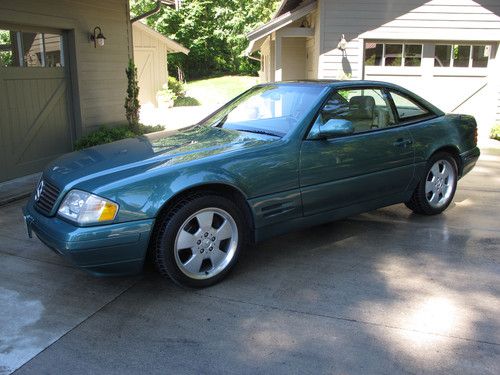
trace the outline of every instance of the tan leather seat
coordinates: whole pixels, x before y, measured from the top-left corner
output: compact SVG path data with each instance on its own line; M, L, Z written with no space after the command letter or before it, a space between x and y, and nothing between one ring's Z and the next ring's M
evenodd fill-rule
M352 96L349 101L349 118L352 122L356 133L366 131L371 129L374 124L374 119L375 101L373 97L369 96Z

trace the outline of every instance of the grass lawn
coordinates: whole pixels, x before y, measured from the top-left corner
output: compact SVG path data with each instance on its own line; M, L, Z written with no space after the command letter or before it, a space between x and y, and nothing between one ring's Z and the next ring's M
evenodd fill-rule
M222 77L212 78L194 81L187 83L186 87L187 91L187 96L193 97L199 100L202 105L213 106L218 106L223 104L254 85L258 83L258 77L244 76L224 76Z
M500 141L500 123L497 123L491 130L490 134L490 138L495 139Z

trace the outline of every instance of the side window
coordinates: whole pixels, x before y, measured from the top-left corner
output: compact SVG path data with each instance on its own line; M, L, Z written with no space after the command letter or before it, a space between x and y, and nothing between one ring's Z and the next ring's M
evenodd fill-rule
M393 126L395 123L394 116L390 104L386 95L382 90L373 88L361 89L342 89L333 93L319 113L314 125L317 128L332 119L340 119L352 122L355 133L359 133Z
M400 120L404 121L409 120L431 114L430 112L410 99L400 94L391 91L391 96L394 102Z

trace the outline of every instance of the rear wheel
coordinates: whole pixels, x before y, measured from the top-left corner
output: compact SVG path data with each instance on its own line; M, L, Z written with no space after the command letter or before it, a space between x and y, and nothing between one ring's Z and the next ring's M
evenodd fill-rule
M409 208L418 214L433 215L438 214L444 211L449 205L453 199L456 189L458 174L458 169L455 159L450 155L446 153L437 153L430 158L427 165L425 174L417 186L410 200L404 204Z
M236 262L240 252L245 245L248 237L243 213L240 207L225 197L216 195L207 194L190 197L180 202L162 219L157 236L155 254L155 260L157 267L162 274L167 275L178 284L191 287L203 287L211 285L221 280L230 270Z

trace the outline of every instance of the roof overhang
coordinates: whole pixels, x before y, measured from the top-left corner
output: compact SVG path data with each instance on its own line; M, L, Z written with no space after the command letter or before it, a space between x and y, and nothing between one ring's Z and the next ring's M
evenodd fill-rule
M135 27L157 39L167 47L167 51L171 53L183 53L187 55L190 52L188 48L187 48L175 41L167 37L148 26L141 22L135 22L133 25L134 29Z
M250 42L245 52L248 55L258 50L264 42L266 37L277 31L307 15L317 8L317 2L314 0L310 0L304 2L296 8L280 15L274 18L269 22L254 30L246 35Z

